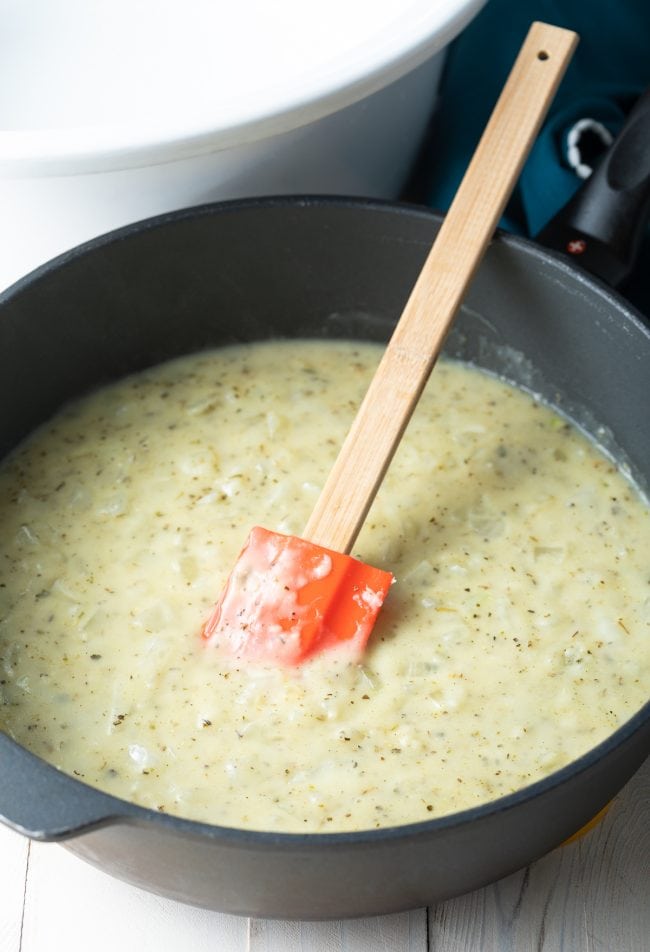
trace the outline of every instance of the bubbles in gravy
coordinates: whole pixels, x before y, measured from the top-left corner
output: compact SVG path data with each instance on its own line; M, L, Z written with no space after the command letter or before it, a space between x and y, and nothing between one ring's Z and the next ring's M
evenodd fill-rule
M558 769L600 742L642 706L647 696L650 622L648 507L624 475L564 419L525 394L477 370L444 361L437 367L352 554L398 577L361 662L324 655L296 669L233 668L201 642L198 633L252 524L300 535L381 353L377 345L311 341L256 344L189 356L129 378L65 408L4 461L0 475L0 726L17 741L66 772L111 793L157 810L230 826L282 831L333 831L373 828L428 819L506 795Z

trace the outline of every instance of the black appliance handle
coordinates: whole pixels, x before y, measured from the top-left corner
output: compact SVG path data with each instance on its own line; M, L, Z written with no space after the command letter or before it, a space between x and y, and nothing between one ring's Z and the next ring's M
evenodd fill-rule
M587 181L535 238L541 244L567 254L586 269L613 286L619 285L630 273L636 258L650 206L650 86L636 103L619 134Z

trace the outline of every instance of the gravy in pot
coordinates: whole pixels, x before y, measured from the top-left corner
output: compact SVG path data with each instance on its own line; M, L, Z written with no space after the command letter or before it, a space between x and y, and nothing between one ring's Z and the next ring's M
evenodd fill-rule
M626 476L566 420L527 394L475 369L444 361L436 368L352 554L397 576L363 658L326 653L296 668L235 667L204 644L198 635L252 524L299 536L382 352L375 344L304 341L245 345L183 358L126 379L65 408L4 460L0 473L0 726L26 748L96 787L154 809L228 826L279 831L322 832L373 828L423 820L476 805L515 791L565 765L608 736L646 702L650 656L649 508Z

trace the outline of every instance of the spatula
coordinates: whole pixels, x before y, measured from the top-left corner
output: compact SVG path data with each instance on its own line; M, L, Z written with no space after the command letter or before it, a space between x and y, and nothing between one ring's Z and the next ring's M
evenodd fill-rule
M322 650L338 647L358 657L363 650L393 579L392 574L366 565L349 554L437 358L467 288L481 260L577 43L576 33L541 23L533 22L472 159L301 538L256 527L252 531L216 605L201 632L206 641L234 658L269 664L294 665Z

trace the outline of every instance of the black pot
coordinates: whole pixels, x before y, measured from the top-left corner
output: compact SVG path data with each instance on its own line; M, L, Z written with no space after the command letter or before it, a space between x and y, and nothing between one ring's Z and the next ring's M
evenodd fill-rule
M67 399L101 383L172 356L229 342L281 336L387 339L440 224L435 214L405 207L352 201L295 199L222 204L164 216L99 238L31 274L0 297L0 452L5 452ZM214 909L257 916L309 919L387 913L436 902L504 876L551 850L595 815L617 792L649 753L650 703L606 741L569 766L515 794L462 813L404 827L358 833L296 835L249 832L186 821L138 807L102 793L60 772L0 734L0 816L11 826L39 840L62 840L73 852L120 878L162 894ZM495 370L542 393L592 431L598 422L612 432L616 451L646 487L650 470L647 403L650 366L650 331L624 301L592 278L525 241L499 235L490 248L448 342L447 350Z

